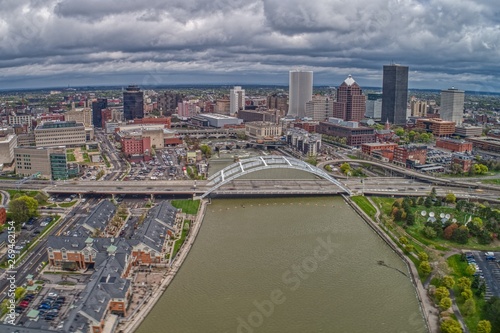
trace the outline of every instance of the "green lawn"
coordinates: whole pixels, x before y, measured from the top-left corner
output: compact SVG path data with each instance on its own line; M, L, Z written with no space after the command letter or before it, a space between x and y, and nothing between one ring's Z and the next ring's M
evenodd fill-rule
M58 206L64 208L72 207L76 202L77 201L70 201L72 202L67 202L59 203Z
M395 200L394 198L384 197L371 197L372 201L376 204L377 204L382 213L387 214L385 215L390 215L392 211L392 204L393 204Z
M90 161L90 159L88 153L84 152L86 153L83 153L83 156L84 162L89 163Z
M365 196L354 196L350 198L373 220L375 220L376 209L373 206L368 200Z
M76 158L74 154L72 153L68 153L67 156L67 160L68 162L72 162L76 161Z
M189 214L196 215L198 211L200 203L200 201L198 200L174 200L170 203L176 208L181 209L184 213Z
M500 185L500 179L485 179L487 180L482 180L482 184L483 183L487 184Z

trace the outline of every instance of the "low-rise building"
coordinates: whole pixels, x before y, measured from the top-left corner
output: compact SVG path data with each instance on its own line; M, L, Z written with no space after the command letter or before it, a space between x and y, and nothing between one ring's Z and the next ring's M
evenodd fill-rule
M446 121L442 119L438 118L420 118L416 120L416 128L422 129L429 133L432 133L436 137L443 137L450 136L454 134L456 125L454 121Z
M80 146L85 144L87 136L86 129L82 123L78 123L74 121L65 122L46 122L36 127L34 131L35 137L35 142L37 147L64 146Z
M250 139L257 140L270 140L275 138L281 136L282 132L281 126L273 122L268 122L258 121L256 122L251 122L245 123L245 133Z
M0 128L0 164L11 164L14 160L14 149L18 146L17 139L17 135L13 134L9 129L5 128Z
M361 148L363 153L368 155L372 155L374 151L386 150L393 151L397 146L398 148L398 144L394 143L386 142L381 143L375 142L377 143L366 143L362 144Z
M310 133L303 129L297 128L288 128L286 134L286 140L287 144L301 153L306 156L316 156L320 152L321 148L321 135L315 134Z
M493 152L500 153L500 138L491 137L487 136L488 137L470 137L466 138L466 140L472 143L474 148L480 149L485 151L489 151Z
M6 223L7 217L6 212L6 208L4 206L0 205L0 225L4 225Z
M404 146L399 146L394 149L394 161L406 167L410 167L416 165L423 165L426 163L427 153L427 146L423 145L402 145Z
M320 122L317 130L319 134L324 134L329 136L341 138L346 138L346 144L350 146L360 147L362 144L375 142L375 133L373 128L367 127L361 127L358 122L348 121L343 121L342 119L334 118L329 118L329 122Z
M78 175L79 169L75 163L68 163L65 147L19 147L14 149L15 157L16 174L23 176L30 176L39 173L40 177L51 179L67 179Z
M199 116L206 119L208 122L209 127L222 128L229 126L241 125L243 121L242 119L238 119L238 118L222 114L218 114L214 113L215 114L200 114Z
M459 166L461 172L465 173L470 171L471 168L473 164L474 158L473 156L467 154L459 153L453 153L451 162L452 168L453 171L453 165L455 165Z
M455 133L454 134L459 136L462 137L469 137L471 136L478 137L482 135L483 129L481 126L477 126L465 125L465 124L461 126L457 126L455 129Z
M440 138L436 140L436 147L437 147L449 150L453 152L471 152L473 146L471 142L468 142L464 140L459 140L448 138Z

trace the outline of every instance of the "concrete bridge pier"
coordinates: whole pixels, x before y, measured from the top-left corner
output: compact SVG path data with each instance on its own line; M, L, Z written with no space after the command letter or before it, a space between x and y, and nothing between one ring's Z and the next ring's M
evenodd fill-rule
M154 202L154 194L151 194L150 197L151 202Z
M117 196L113 193L111 195L112 197L112 201L115 201L115 196Z

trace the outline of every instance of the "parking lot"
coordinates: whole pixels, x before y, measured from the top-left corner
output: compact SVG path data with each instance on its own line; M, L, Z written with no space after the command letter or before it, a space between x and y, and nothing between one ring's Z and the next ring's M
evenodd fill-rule
M494 256L493 257L485 255L485 252L479 251L472 252L473 260L468 259L468 263L476 265L476 274L483 278L486 284L485 300L495 296L500 297L500 263L498 262L500 258L500 252L493 252ZM467 258L471 258L469 255Z
M137 181L146 180L170 180L183 179L185 178L182 166L179 162L179 157L185 156L185 150L182 148L167 148L165 149L156 151L156 156L151 160L147 162L140 161L140 162L131 162L131 169L129 175L123 180Z

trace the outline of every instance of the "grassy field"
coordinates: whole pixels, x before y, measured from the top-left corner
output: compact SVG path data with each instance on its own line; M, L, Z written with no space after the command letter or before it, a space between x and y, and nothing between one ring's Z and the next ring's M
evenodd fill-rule
M76 157L75 156L73 153L67 153L66 158L67 156L67 161L70 162L72 162L76 161Z
M67 202L59 203L58 206L64 208L72 207L72 206L76 204L76 201L70 201L72 202Z
M200 203L200 201L198 200L174 200L170 203L176 208L181 209L184 213L189 214L196 215L198 211Z
M376 209L373 206L368 200L365 196L354 196L350 198L373 220L375 220Z
M390 215L392 210L392 204L393 204L395 200L394 198L384 197L373 197L371 198L375 204L377 204L382 213L387 214L385 215Z
M487 180L482 180L482 184L483 183L487 184L500 185L500 179L485 179Z

